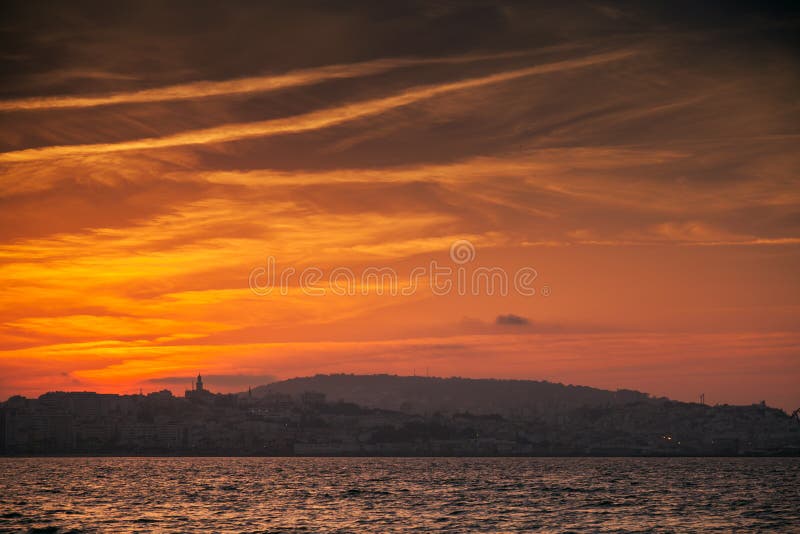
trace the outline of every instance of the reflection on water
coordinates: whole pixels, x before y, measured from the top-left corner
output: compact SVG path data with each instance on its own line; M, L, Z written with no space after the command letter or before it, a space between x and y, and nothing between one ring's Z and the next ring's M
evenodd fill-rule
M89 532L146 532L210 530L218 532L328 531L379 532L419 529L441 531L573 530L578 531L729 531L733 530L794 531L800 524L800 458L767 459L587 458L498 458L74 458L4 459L0 460L0 531Z

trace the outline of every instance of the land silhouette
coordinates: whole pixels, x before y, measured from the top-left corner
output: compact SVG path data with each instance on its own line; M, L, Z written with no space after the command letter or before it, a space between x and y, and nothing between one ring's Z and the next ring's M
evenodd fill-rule
M762 403L745 406L714 405L681 402L629 390L614 391L542 381L336 374L288 379L232 394L213 393L201 377L179 398L167 390L135 395L100 394L91 392L49 392L33 400L17 395L0 404L0 451L6 455L56 454L238 455L491 456L654 456L733 455L766 456L800 454L800 424L796 412L791 415Z

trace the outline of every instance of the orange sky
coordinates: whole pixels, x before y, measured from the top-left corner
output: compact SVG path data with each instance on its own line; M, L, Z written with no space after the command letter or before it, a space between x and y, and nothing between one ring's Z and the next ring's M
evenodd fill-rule
M0 397L57 390L130 391L169 388L178 394L200 370L213 390L236 391L268 380L324 372L389 373L544 379L613 389L630 388L684 400L736 403L766 402L789 410L800 406L800 119L798 56L781 33L797 30L772 12L679 20L660 13L595 7L555 29L565 15L510 3L491 3L476 13L448 4L411 14L381 13L378 6L338 13L316 5L302 13L263 6L242 11L176 13L152 6L127 14L55 7L45 12L19 6L4 31L9 35L2 60L7 79L0 103ZM274 257L278 269L346 269L392 268L403 285L414 268L435 262L455 269L449 246L460 239L472 243L476 257L463 268L536 269L535 294L435 295L424 281L412 295L381 295L374 286L343 297L320 281L324 296L308 296L293 278L285 291L258 296L248 285L250 274Z

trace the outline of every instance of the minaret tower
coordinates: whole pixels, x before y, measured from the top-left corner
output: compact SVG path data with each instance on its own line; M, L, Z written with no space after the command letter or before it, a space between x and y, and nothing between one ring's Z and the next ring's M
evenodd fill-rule
M196 384L196 391L203 391L204 389L202 378L200 374L198 374Z

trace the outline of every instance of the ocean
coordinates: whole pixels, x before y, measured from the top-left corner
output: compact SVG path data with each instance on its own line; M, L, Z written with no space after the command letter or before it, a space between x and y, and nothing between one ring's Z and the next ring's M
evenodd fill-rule
M800 532L800 458L214 458L162 457L104 458L0 458L0 532L396 532L409 531L460 532L506 532L510 531L575 532Z

